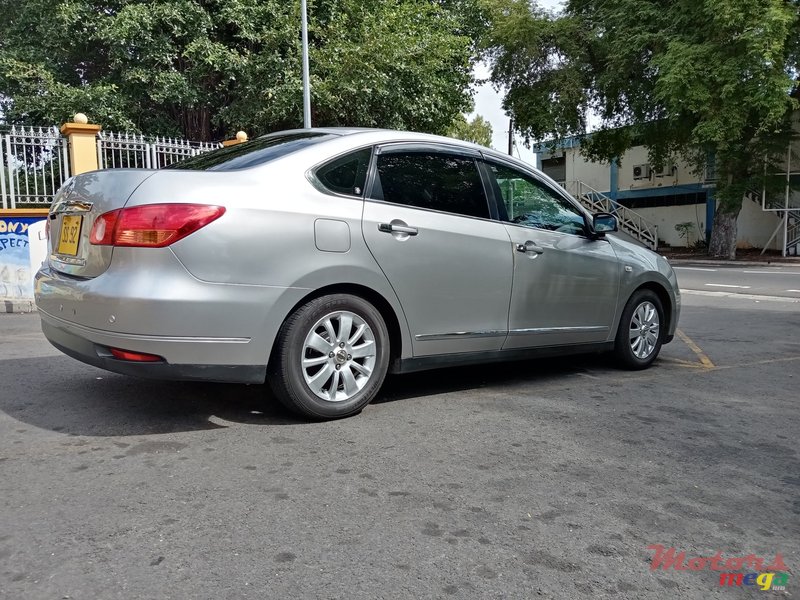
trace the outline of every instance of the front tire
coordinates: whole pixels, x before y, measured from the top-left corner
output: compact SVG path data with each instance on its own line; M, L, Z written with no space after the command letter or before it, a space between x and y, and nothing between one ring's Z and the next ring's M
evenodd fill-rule
M615 353L618 363L624 368L632 370L640 370L649 367L659 354L663 340L663 328L665 323L663 306L659 298L653 291L646 289L640 289L633 294L623 310L615 342Z
M311 300L289 316L280 330L268 372L271 387L278 399L290 410L303 416L321 419L346 417L362 410L377 394L388 370L389 358L389 335L382 316L374 306L362 298L346 294L334 294Z

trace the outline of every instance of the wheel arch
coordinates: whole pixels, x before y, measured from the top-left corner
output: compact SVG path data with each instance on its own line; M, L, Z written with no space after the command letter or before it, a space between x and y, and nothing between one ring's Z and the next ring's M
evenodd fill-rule
M381 315L389 333L390 346L389 367L390 373L397 359L402 357L403 337L399 318L391 304L384 296L367 286L351 283L338 283L321 287L311 291L293 305L284 318L283 323L299 308L305 304L319 297L335 294L348 294L359 297L371 303ZM270 360L274 353L274 346L280 341L277 335L273 343L273 350L270 354Z
M630 295L628 301L638 290L649 290L656 294L661 302L664 313L664 318L666 322L662 330L668 332L672 330L673 308L673 302L666 288L656 281L647 281L638 286Z

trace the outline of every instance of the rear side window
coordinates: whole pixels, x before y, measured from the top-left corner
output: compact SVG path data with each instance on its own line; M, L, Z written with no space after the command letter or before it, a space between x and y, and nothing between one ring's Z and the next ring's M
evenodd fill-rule
M476 161L469 157L432 151L406 152L381 153L377 160L377 178L373 197L387 202L475 217L490 218L489 209Z
M317 132L300 132L295 133L261 137L244 143L238 144L196 156L183 161L172 163L166 169L195 170L227 171L251 168L268 162L310 146L337 137L333 134L325 134Z
M353 196L362 196L364 190L371 153L371 148L365 148L335 159L317 168L314 174L317 184L322 187L324 191Z

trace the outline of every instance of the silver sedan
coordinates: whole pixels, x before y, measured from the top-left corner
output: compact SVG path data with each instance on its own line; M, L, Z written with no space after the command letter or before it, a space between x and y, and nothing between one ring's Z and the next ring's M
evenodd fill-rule
M335 418L355 414L376 396L387 373L560 354L613 351L623 367L637 369L649 366L676 331L681 300L674 272L662 256L612 235L618 226L613 214L589 214L557 184L528 165L483 147L431 135L369 129L308 129L280 132L193 158L163 170L120 169L91 172L72 178L56 194L49 215L49 258L36 277L36 299L44 333L54 346L78 360L116 372L146 377L270 384L276 396L289 408L311 418Z

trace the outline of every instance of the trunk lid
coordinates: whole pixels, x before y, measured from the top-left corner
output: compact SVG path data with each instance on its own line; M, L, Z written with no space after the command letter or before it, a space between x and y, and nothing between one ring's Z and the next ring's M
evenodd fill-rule
M85 173L70 179L57 193L51 206L49 216L49 258L51 267L62 273L84 278L96 277L104 272L110 264L113 251L113 246L94 246L89 243L89 236L95 221L100 214L123 207L137 187L156 172L155 170L135 169L118 169Z

